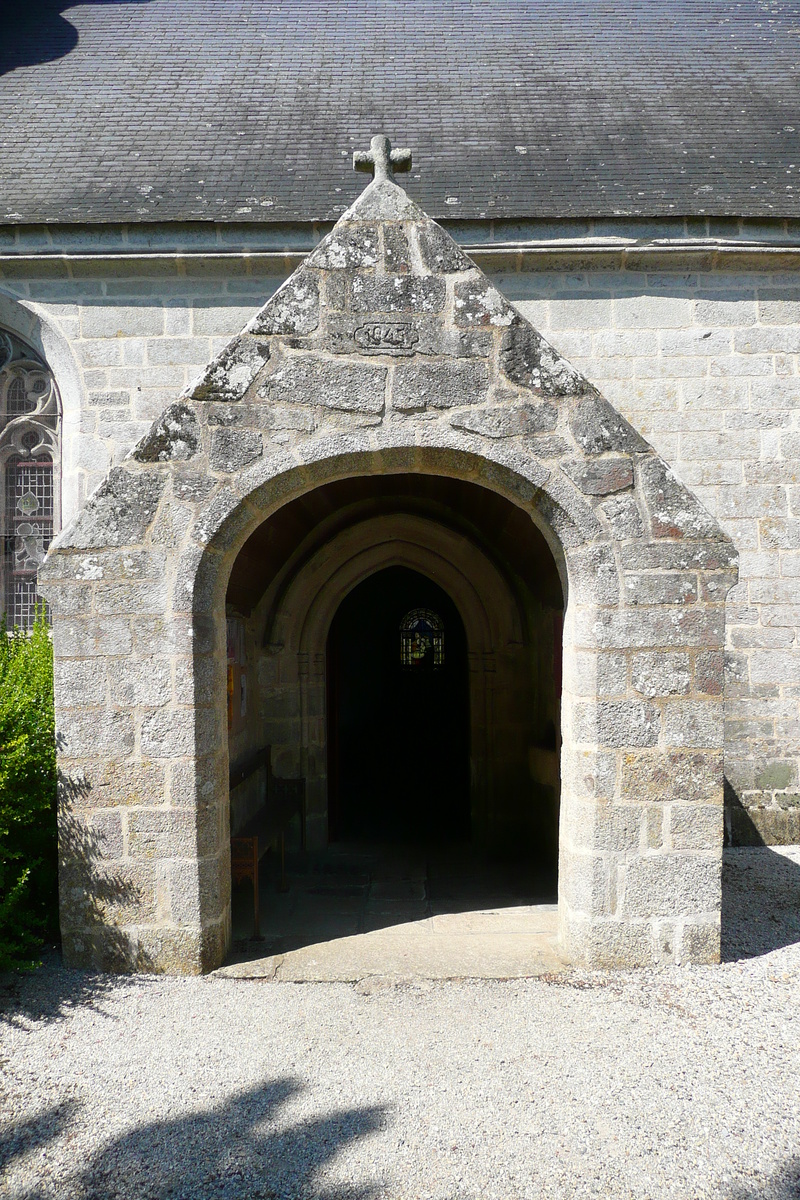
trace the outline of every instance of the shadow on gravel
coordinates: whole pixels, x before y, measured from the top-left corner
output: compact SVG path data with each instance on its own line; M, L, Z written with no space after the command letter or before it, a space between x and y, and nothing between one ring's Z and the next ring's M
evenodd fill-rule
M766 1185L738 1186L728 1193L727 1200L798 1200L800 1196L800 1155L788 1160L784 1167L773 1175Z
M75 1009L90 1008L101 1011L102 1001L111 993L126 988L141 989L153 981L143 977L114 975L67 969L62 966L59 951L51 949L42 954L42 966L30 973L7 974L0 977L0 1024L23 1025L32 1022L53 1022L64 1018Z
M785 848L781 851L763 845L731 847L723 850L722 919L722 961L730 961L751 958L800 942L800 849Z
M80 1197L84 1200L217 1200L249 1200L304 1197L308 1200L368 1200L378 1194L376 1187L316 1187L314 1177L343 1147L384 1127L386 1118L383 1108L350 1109L275 1129L282 1107L303 1089L293 1079L279 1079L242 1092L209 1111L197 1111L177 1119L149 1122L103 1146L58 1192L65 1198ZM69 1113L60 1108L43 1115L41 1120L7 1132L3 1146L6 1169L13 1160L45 1145L65 1130ZM41 1200L53 1194L51 1179L41 1191L34 1175L29 1190L14 1192L23 1200Z
M78 1106L74 1101L68 1101L27 1120L9 1124L0 1129L0 1167L6 1168L22 1153L29 1153L45 1146L64 1131L73 1118Z

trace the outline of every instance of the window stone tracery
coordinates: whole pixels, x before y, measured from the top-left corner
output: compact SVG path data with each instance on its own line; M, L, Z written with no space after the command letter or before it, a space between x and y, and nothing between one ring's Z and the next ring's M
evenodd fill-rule
M54 377L46 363L35 350L9 331L0 330L0 529L0 612L5 612L9 627L31 628L38 598L36 574L60 522L60 399Z

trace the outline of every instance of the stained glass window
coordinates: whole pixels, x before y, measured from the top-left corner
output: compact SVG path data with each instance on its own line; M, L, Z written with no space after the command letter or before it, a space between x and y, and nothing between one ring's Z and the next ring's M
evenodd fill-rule
M444 627L441 618L431 610L420 608L409 611L400 623L400 654L402 667L415 670L441 668L444 664Z
M0 507L0 611L5 611L9 625L28 629L32 625L37 601L36 573L58 526L59 512L59 397L51 372L38 354L14 335L0 330L0 475L3 501Z

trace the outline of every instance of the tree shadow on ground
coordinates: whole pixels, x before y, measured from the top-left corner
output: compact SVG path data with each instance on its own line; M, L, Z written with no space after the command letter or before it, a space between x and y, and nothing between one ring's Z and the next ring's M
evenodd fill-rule
M124 988L140 989L152 981L139 976L113 975L63 968L58 948L52 946L43 951L41 967L29 973L9 973L0 977L0 1024L23 1026L38 1022L54 1022L66 1018L69 1013L77 1009L88 1008L101 1012L105 997Z
M722 960L729 961L757 957L800 942L800 850L795 847L769 847L764 843L751 821L745 830L749 843L726 847L723 853L722 906ZM746 812L737 801L736 815L741 835Z
M766 1185L737 1185L727 1195L727 1200L798 1200L800 1196L800 1155L791 1159L779 1170L773 1175Z
M78 6L78 0L27 0L27 4L8 1L0 6L2 17L2 36L0 40L0 75L21 67L27 67L57 60L65 56L77 46L79 38L78 30L61 14ZM84 4L147 3L151 0L79 0Z
M302 1090L299 1082L284 1077L240 1092L211 1109L199 1110L171 1119L147 1122L103 1145L69 1180L57 1183L57 1193L64 1200L219 1200L226 1198L309 1200L367 1200L378 1193L372 1185L327 1188L314 1178L344 1147L382 1128L386 1120L383 1108L371 1107L344 1110L290 1124L283 1122L280 1109ZM6 1165L68 1132L78 1113L63 1105L7 1132L2 1148L6 1153ZM22 1200L42 1200L52 1194L53 1180L33 1181L27 1190L14 1192Z
M63 1133L72 1120L77 1108L75 1101L68 1101L28 1119L6 1125L0 1129L0 1166L7 1169L15 1159L22 1154L41 1149Z

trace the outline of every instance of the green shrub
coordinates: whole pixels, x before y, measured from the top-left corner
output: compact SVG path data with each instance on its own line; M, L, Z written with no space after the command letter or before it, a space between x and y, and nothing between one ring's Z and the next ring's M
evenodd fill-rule
M56 795L56 766L53 691L53 656L49 631L43 609L38 612L33 631L7 633L4 620L0 625L0 970L32 968L44 938L55 931L57 900Z

